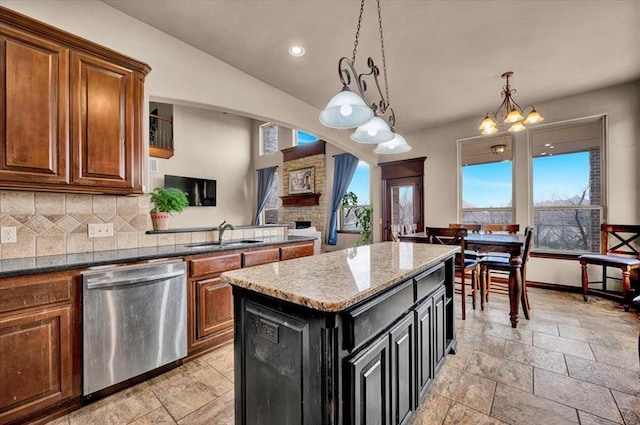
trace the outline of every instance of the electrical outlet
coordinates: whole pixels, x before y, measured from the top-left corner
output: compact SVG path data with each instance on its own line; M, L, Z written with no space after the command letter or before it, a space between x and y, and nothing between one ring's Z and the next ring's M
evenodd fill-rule
M17 241L16 227L14 226L8 226L4 227L0 227L0 242L3 243L16 243Z
M114 235L113 223L89 223L88 226L88 238L101 237L109 237Z

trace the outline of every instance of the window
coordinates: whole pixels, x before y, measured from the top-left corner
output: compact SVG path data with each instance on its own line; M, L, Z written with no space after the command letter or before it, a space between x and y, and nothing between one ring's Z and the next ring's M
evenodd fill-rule
M319 140L317 136L300 130L294 130L295 138L295 144L296 146L300 146L315 142Z
M269 196L268 196L266 205L261 214L261 222L264 226L264 224L274 224L278 223L278 192L277 188L278 184L278 175L276 171L274 178L271 188Z
M347 189L347 192L352 192L356 194L358 201L358 205L364 206L370 204L369 190L370 182L369 175L370 177L369 165L363 161L359 161L353 177ZM347 215L347 211L343 210L340 215L339 231L358 231L363 230L356 223L355 217L353 213Z
M260 125L260 155L266 155L274 153L278 151L278 125L271 123L267 123Z
M461 223L512 223L514 218L512 197L513 193L512 140L511 136L501 136L497 137L460 141L461 185L462 216Z
M593 120L583 120L531 131L533 216L535 229L534 236L534 246L538 251L555 252L600 252L600 224L602 220L603 203L602 148L603 150L604 117Z

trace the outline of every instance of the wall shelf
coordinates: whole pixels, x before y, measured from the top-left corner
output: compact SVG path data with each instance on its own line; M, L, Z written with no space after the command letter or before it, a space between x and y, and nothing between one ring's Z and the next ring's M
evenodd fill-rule
M322 195L319 193L308 193L306 194L300 194L283 196L279 197L283 200L283 206L297 207L312 206L319 206L319 197Z

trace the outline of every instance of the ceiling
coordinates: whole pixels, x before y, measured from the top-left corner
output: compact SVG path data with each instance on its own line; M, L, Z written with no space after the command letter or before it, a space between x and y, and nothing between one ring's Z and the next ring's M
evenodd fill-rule
M503 1L428 1L385 0L381 2L390 99L397 116L397 131L404 133L471 117L481 118L487 111L496 109L501 101L500 93L504 80L499 76L506 71L515 71L511 84L517 91L513 98L522 106L640 79L640 0L534 1L513 0ZM199 0L102 0L108 4L221 60L319 109L340 89L337 66L340 56L351 57L360 3L350 0ZM366 59L371 55L380 68L382 64L375 2L366 0L356 61L357 72L366 72ZM294 58L288 54L288 47L295 42L307 50L302 58ZM374 90L374 83L370 81L368 94Z

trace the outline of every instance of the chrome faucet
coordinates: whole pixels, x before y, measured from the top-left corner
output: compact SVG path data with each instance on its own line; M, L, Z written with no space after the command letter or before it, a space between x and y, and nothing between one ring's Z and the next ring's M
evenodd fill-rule
M218 230L218 244L222 245L223 241L223 236L224 232L228 229L235 230L235 228L232 224L228 223L226 223L226 220L219 225Z

